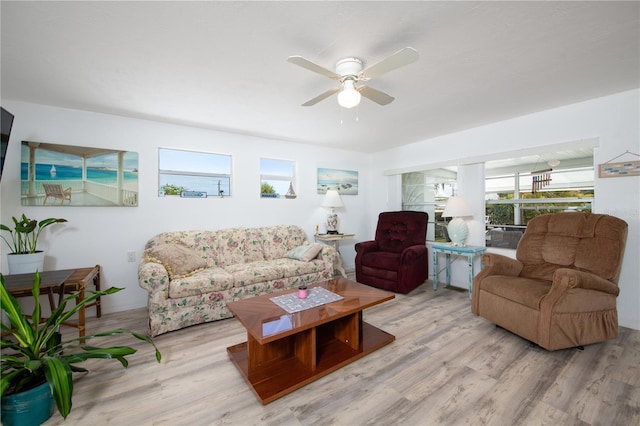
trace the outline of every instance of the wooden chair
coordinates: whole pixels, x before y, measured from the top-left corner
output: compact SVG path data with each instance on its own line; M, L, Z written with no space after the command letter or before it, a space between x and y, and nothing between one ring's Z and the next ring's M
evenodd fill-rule
M48 197L51 197L55 199L60 199L62 205L66 199L71 203L71 197L72 189L70 188L63 189L62 184L47 184L43 183L42 185L45 192L45 197L43 205L46 205Z

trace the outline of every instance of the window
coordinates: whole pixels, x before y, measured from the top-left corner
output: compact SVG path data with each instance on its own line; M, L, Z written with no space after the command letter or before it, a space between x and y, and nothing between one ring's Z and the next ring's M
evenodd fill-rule
M220 154L159 148L159 196L186 196L223 197L231 195L231 156Z
M594 198L594 176L593 157L581 150L572 157L565 154L559 167L544 172L544 184L534 185L534 176L538 176L531 171L541 169L538 157L509 159L485 163L485 210L486 244L492 247L515 248L530 219L541 214L570 210L581 211L591 211ZM446 222L441 216L449 196L457 193L456 185L457 175L455 167L402 174L403 209L428 212L429 216L427 235L427 241L446 241Z
M280 198L289 192L291 188L295 187L295 162L291 161L265 158L261 158L260 163L261 197L266 198Z
M516 172L509 174L487 177L485 181L486 243L487 247L497 247L515 249L524 231L529 220L538 215L570 210L577 211L592 211L592 205L594 197L594 166L586 166L546 171L544 185L534 188L533 182L535 174L531 172Z
M570 210L581 211L591 211L594 195L593 166L553 171L548 172L548 182L546 186L533 191L533 173L514 173L508 176L495 176L486 178L485 194L487 219L491 227L511 227L524 229L531 218L541 214Z
M402 205L403 210L422 211L428 213L429 217L429 221L427 227L427 241L437 241L442 242L447 241L445 232L446 224L441 215L449 197L453 195L456 190L456 173L442 169L420 172L415 172L403 174L402 179L403 200Z

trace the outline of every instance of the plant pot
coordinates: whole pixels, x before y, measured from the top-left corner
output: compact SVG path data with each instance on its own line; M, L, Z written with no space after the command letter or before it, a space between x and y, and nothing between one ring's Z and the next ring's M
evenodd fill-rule
M43 272L45 252L41 251L38 251L34 253L22 254L11 253L7 255L9 274L35 273L37 271Z
M40 425L52 416L54 408L54 401L48 382L44 383L24 392L3 396L1 400L1 418L3 426L35 426Z

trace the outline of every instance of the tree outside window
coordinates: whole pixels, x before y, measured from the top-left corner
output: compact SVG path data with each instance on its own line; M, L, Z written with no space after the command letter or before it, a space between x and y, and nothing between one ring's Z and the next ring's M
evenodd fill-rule
M289 191L290 187L295 188L296 184L295 179L295 162L291 161L266 158L261 158L260 162L261 198L281 198Z

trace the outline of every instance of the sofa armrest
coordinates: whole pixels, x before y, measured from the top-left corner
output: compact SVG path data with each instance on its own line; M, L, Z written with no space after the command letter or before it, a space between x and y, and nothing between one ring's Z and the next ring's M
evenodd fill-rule
M596 275L586 272L578 270L566 268L561 268L555 271L553 279L553 286L560 286L565 289L576 288L582 288L600 291L617 296L619 295L619 287L607 280Z
M551 289L540 301L540 319L538 327L538 342L542 347L549 348L551 344L552 334L554 327L554 323L560 323L564 321L567 306L582 306L586 298L592 298L583 290L596 290L615 298L619 293L619 288L614 284L602 278L587 272L568 268L559 268L554 273ZM617 317L614 313L611 326L617 336ZM563 313L557 317L552 314L557 309ZM579 315L577 310L574 315ZM580 345L576 341L575 346ZM569 320L567 324L572 324Z
M358 255L361 255L370 252L378 251L378 245L376 241L372 240L373 241L369 241L359 242L355 244L355 250Z
M165 300L169 298L169 285L170 281L168 273L164 266L158 263L144 261L138 265L138 282L140 287L146 290L149 294L149 298L150 302L155 302L161 300Z
M506 256L494 253L486 253L481 257L483 268L482 272L483 276L494 275L519 276L524 266L520 261Z
M333 275L334 267L337 263L337 258L338 254L336 250L333 246L324 244L322 249L317 258L322 260L324 265L324 271L330 271Z
M518 277L524 266L523 263L515 259L494 253L485 253L482 257L482 261L483 269L477 274L473 280L471 310L475 315L479 315L479 298L483 280L487 277L493 275L501 275Z
M427 250L426 245L417 245L408 247L402 252L401 257L401 262L410 261L418 258L427 256Z

